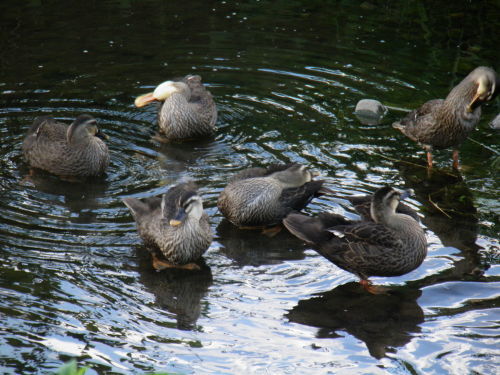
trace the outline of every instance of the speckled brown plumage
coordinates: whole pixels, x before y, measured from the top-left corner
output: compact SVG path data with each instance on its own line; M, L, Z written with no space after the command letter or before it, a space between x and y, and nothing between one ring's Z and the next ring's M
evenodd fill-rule
M204 86L199 75L188 75L183 78L166 82L162 84L168 86L170 92L166 98L159 98L154 96L154 92L143 96L151 95L145 104L158 99L163 101L158 113L158 121L161 135L168 139L181 139L198 138L210 135L215 131L215 126L217 118L217 110L216 105L211 94ZM160 84L155 91L159 89Z
M238 226L270 226L279 224L288 213L294 210L298 211L302 209L310 202L313 197L321 195L323 182L322 180L313 181L311 173L304 166L296 164L274 165L267 168L251 168L243 171L231 178L229 183L219 197L218 202L218 208L230 222Z
M451 91L445 99L435 99L427 102L419 108L411 112L401 120L392 125L414 141L418 142L427 150L428 162L429 167L432 167L432 150L453 147L454 168L458 168L458 149L478 123L481 115L481 104L492 99L498 90L497 85L498 77L493 69L486 67L479 67L475 69L456 86Z
M198 260L208 248L212 240L212 234L209 223L208 215L203 211L202 200L197 194L195 185L191 183L182 183L171 188L161 197L152 197L140 199L134 198L125 198L123 201L130 210L136 222L139 235L154 254L158 249L166 260L173 265L183 265Z
M35 120L23 143L23 155L31 167L42 169L56 175L68 177L86 177L102 175L105 171L109 163L109 153L107 145L99 138L101 134L98 129L95 119L88 115L81 115L69 126L60 122L49 116L40 117Z

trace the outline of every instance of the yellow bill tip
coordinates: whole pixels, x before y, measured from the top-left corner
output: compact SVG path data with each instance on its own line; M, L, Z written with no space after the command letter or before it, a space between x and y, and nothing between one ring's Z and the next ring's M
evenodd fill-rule
M135 106L140 108L156 100L156 99L153 95L153 93L147 93L136 98L134 102Z
M172 219L169 222L170 226L177 226L181 224L182 222L178 220Z

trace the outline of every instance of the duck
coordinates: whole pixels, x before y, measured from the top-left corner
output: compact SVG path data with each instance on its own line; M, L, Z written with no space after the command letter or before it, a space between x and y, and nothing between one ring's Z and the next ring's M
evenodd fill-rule
M302 210L315 197L324 193L328 190L323 187L324 180L312 180L316 175L304 165L298 164L276 164L266 168L256 167L243 170L231 178L228 184L220 194L218 200L217 205L221 213L233 224L243 229L252 228L263 228L279 225L289 212Z
M121 200L129 209L136 223L138 233L152 254L153 266L157 271L169 268L174 268L190 270L201 270L196 263L210 246L213 237L207 213L203 210L203 200L197 192L197 186L192 182L184 182L171 187L165 194L141 199L130 197Z
M321 255L339 267L358 276L361 284L368 292L375 294L385 293L385 288L377 287L371 284L368 277L375 276L390 277L404 275L418 268L424 260L427 254L427 240L423 229L417 221L409 215L396 212L396 208L401 200L413 194L411 189L402 192L389 186L385 186L380 188L374 193L370 209L371 220L351 221L346 219L341 215L325 212L321 213L315 217L311 217L297 213L290 213L283 221L284 226L294 235L303 241L311 245Z
M108 137L99 130L95 117L85 114L81 114L69 125L58 121L50 116L42 116L35 119L22 144L22 151L25 159L31 168L37 168L68 179L77 178L96 177L104 174L109 164L109 151L105 141Z
M158 121L161 135L168 140L182 140L202 137L211 135L215 130L215 126L217 118L217 109L211 93L204 86L199 75L188 75L181 79L166 81L157 86L153 92L142 95L135 99L135 106L139 108L155 101L163 102L158 113Z
M427 165L430 170L433 164L432 150L437 149L453 148L453 169L459 169L459 148L479 122L481 114L481 104L491 100L497 95L500 81L493 68L482 66L476 68L465 77L458 85L454 87L445 99L434 99L427 102L417 109L412 111L405 117L399 121L394 122L393 126L413 141L417 142L427 151Z

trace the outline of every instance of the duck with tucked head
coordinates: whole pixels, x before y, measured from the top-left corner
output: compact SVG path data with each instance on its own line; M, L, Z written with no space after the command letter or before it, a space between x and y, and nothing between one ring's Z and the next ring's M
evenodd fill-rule
M300 211L315 197L320 195L327 190L321 187L325 181L312 179L316 175L308 170L306 166L298 164L288 164L286 165L274 165L267 168L251 168L243 171L233 177L220 195L218 201L218 208L229 221L239 227L266 227L280 224L285 216L292 211Z
M425 234L421 226L415 219L408 215L396 212L400 200L412 194L412 190L401 192L387 186L379 189L375 192L371 204L371 220L355 222L349 221L339 215L330 213L321 213L316 218L294 213L289 214L283 222L286 228L293 234L302 240L312 245L324 257L341 268L358 276L363 287L371 293L380 293L384 289L373 286L367 279L371 276L399 276L410 272L421 265L427 254L427 243Z
M41 169L62 177L75 178L98 176L104 174L109 162L109 153L108 148L104 141L107 137L99 131L96 120L92 116L83 114L77 117L70 126L60 122L49 116L37 117L24 140L22 148L25 159L31 167Z
M201 81L201 77L197 75L189 75L180 80L172 81L167 81L157 86L154 92L145 94L136 98L135 103L136 107L142 107L154 101L162 102L158 115L158 119L160 132L165 138L174 140L194 138L198 138L212 134L215 129L215 125L217 118L217 112L216 105L211 94L205 87Z
M142 199L132 198L126 198L122 200L130 210L136 222L139 235L150 249L153 257L153 266L158 270L169 268L181 268L191 270L200 270L199 266L195 263L209 247L213 236L210 228L208 216L204 211L202 199L198 194L193 182L179 184L171 188L161 197L151 197Z
M481 114L481 105L486 102L492 100L498 92L500 81L493 69L481 66L475 69L450 91L446 99L435 99L427 102L417 109L411 112L400 121L393 123L393 127L399 130L412 140L420 143L427 152L428 167L432 169L432 150L453 147L453 167L458 170L459 164L459 149L461 145L468 137L479 121Z

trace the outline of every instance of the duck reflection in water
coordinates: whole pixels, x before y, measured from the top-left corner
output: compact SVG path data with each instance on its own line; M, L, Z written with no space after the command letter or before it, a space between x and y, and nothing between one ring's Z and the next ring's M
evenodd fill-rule
M238 229L227 220L223 219L218 226L216 230L217 240L222 246L221 250L228 257L234 260L238 266L242 267L248 265L253 266L257 266L269 264L278 264L287 260L300 260L305 258L304 251L304 247L297 249L297 240L286 231L281 231L272 237L261 235L245 229Z
M183 142L171 142L167 144L161 142L158 146L158 158L161 168L169 171L184 172L187 166L195 165L207 155L211 150L217 146L215 142L208 140L197 140L189 143Z
M301 301L285 315L290 321L319 328L315 337L322 338L333 338L342 337L341 332L343 331L365 342L371 356L378 359L385 357L387 353L396 352L396 348L402 347L411 341L412 337L420 332L420 325L424 320L424 314L417 301L421 294L420 290L410 289L406 287L394 288L390 294L374 295L364 292L357 283L351 282L339 286L328 292L322 293L309 299Z
M422 204L421 211L424 215L421 221L425 226L438 236L443 245L461 250L464 257L462 261L455 263L453 269L456 276L460 278L464 275L482 275L484 267L481 263L478 251L482 247L476 244L478 233L478 214L473 202L473 195L463 180L460 174L450 174L442 170L435 169L432 175L428 175L425 168L407 163L399 163L398 168L407 186L411 187L415 192L415 198Z
M45 199L53 201L53 207L61 206L61 200L64 206L66 206L71 213L75 213L77 216L71 215L70 221L83 224L93 223L97 221L97 210L103 206L98 200L105 197L109 184L104 177L87 178L89 179L79 182L71 182L62 180L55 176L40 170L36 170L24 178L21 183L25 186L33 186L39 192L50 195L50 197Z
M451 246L463 250L476 250L480 247L476 243L478 231L478 223L477 210L473 203L473 196L463 180L460 174L450 174L436 169L430 177L423 168L409 164L400 164L399 169L406 185L414 189L416 198L422 205L421 210L424 214L423 223L439 237L445 246Z
M202 260L198 263L200 270L194 271L188 271L180 269L169 269L159 272L151 269L150 259L147 255L147 250L139 248L137 253L140 263L139 268L140 280L144 285L155 297L155 301L156 305L174 315L176 322L176 328L183 330L195 330L197 321L200 316L203 309L203 305L202 301L213 282L211 270L209 266Z

